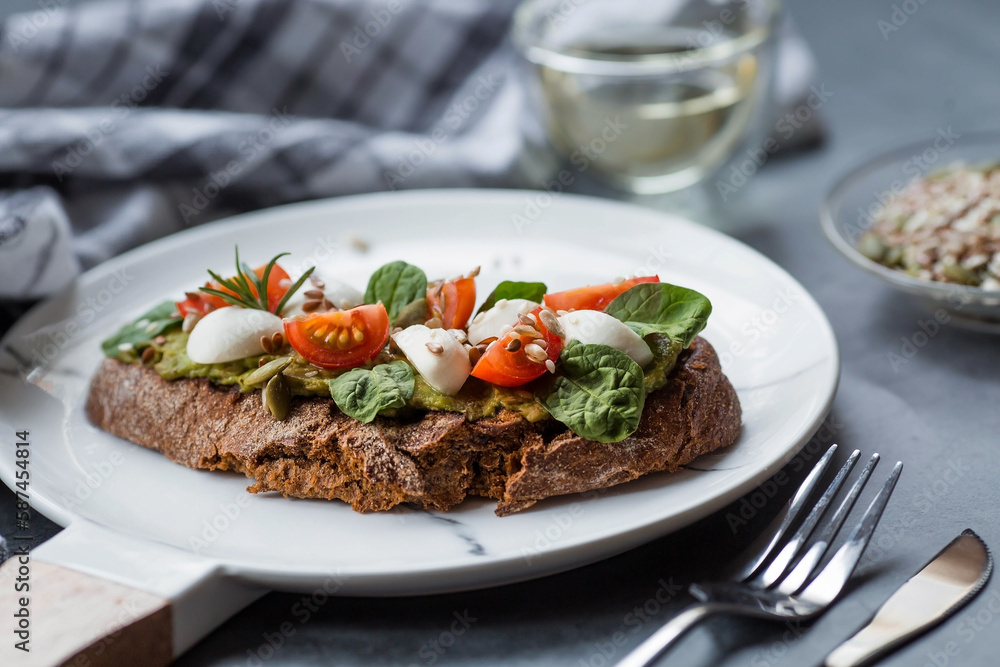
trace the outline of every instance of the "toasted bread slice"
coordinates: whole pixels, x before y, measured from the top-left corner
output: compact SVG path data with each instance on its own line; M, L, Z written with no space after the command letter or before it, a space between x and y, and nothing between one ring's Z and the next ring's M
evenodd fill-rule
M735 443L741 429L741 410L734 388L723 374L716 353L708 342L699 337L681 354L666 386L648 396L638 431L619 443L601 443L580 438L552 419L532 424L515 412L504 410L493 417L470 422L461 413L432 411L407 419L377 418L368 425L341 413L331 399L295 397L288 420L278 422L262 407L259 391L243 394L200 379L165 380L149 367L106 359L93 379L86 407L91 422L110 433L163 453L169 459L196 469L241 471L255 480L249 492L277 491L289 497L341 499L360 512L386 510L403 502L443 511L461 502L468 494L498 499L497 514L503 516L523 509L543 498L617 485L653 471L674 471L703 454Z

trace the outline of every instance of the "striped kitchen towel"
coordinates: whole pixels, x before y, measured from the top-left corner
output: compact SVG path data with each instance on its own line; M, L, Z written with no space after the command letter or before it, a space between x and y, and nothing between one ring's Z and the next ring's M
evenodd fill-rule
M0 24L0 300L40 297L66 284L80 271L129 248L178 230L237 212L301 200L377 190L428 187L539 187L547 167L527 158L520 126L523 93L510 73L514 55L506 37L516 0L116 0L92 1L48 0L29 12L12 16ZM793 57L796 68L809 58L806 51Z

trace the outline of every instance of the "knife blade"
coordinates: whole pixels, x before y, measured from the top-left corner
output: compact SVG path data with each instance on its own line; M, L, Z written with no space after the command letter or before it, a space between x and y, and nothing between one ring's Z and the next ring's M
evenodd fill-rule
M898 647L941 622L974 598L986 584L993 570L993 559L987 546L974 531L967 529L947 546L915 575L908 580L881 606L867 625L828 655L824 667L855 667L866 664Z

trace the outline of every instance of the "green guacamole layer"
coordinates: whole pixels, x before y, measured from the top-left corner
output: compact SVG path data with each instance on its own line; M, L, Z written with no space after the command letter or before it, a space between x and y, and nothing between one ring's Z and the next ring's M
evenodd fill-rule
M543 389L551 376L547 374L532 382L517 388L498 387L470 376L457 396L448 396L437 391L425 382L419 374L415 374L415 392L405 408L386 410L383 414L392 415L410 410L423 411L432 410L462 412L471 420L490 416L505 408L518 412L530 421L539 421L550 416L535 396L538 389ZM215 384L226 386L238 385L242 393L258 389L260 385L248 385L244 379L259 367L261 359L269 361L286 355L260 355L222 364L201 364L191 361L186 352L188 334L176 329L164 333L165 343L150 345L156 350L153 367L164 379L173 380L183 378L207 378ZM292 361L283 372L293 395L331 398L329 381L348 370L336 371L319 369L291 351ZM680 351L680 345L654 333L646 338L655 358L644 371L646 393L652 392L664 385ZM385 351L362 366L366 368L402 358ZM139 363L136 350L118 351L117 358L125 363Z

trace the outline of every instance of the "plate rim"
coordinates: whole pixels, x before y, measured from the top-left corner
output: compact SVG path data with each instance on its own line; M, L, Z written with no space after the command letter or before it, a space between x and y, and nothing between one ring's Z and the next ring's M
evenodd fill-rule
M829 340L831 374L822 378L826 397L814 410L813 418L804 426L771 465L764 465L742 482L682 512L634 526L628 530L594 538L568 539L536 554L537 567L516 568L523 555L492 556L484 560L457 566L467 578L481 572L501 571L500 579L484 577L482 583L462 582L453 587L439 585L407 594L468 590L530 579L574 568L621 553L653 539L664 536L713 513L742 496L772 476L804 447L829 413L837 392L841 374L840 351L832 325L813 296L785 269L746 243L674 213L654 210L619 201L567 193L558 198L573 205L598 206L610 210L659 217L755 255L786 282L801 289L803 301ZM484 205L484 198L495 198L507 201L545 194L537 190L464 189L428 189L400 192L380 192L300 202L243 213L184 230L133 248L82 273L64 290L39 302L17 320L0 342L0 349L23 331L55 299L73 289L96 281L119 268L150 255L157 255L206 237L224 235L228 230L274 217L296 216L326 209L384 204L390 207L406 205L407 201L446 206L469 204ZM330 574L309 566L298 568L290 563L280 570L243 559L213 555L201 557L220 563L226 574L252 581L283 581L293 587L300 582L312 582ZM51 501L44 495L32 494L31 505L55 523L67 528L77 522L95 524L107 530L185 553L192 553L181 547L105 523L97 522ZM377 578L404 579L442 573L457 574L455 565L436 563L389 571L351 569L344 577L357 581ZM8 466L0 463L0 478L10 488L13 482ZM575 559L566 554L576 551L588 551L588 557ZM397 595L401 593L367 590L366 595ZM555 200L551 206L564 206ZM511 575L510 568L521 574Z

